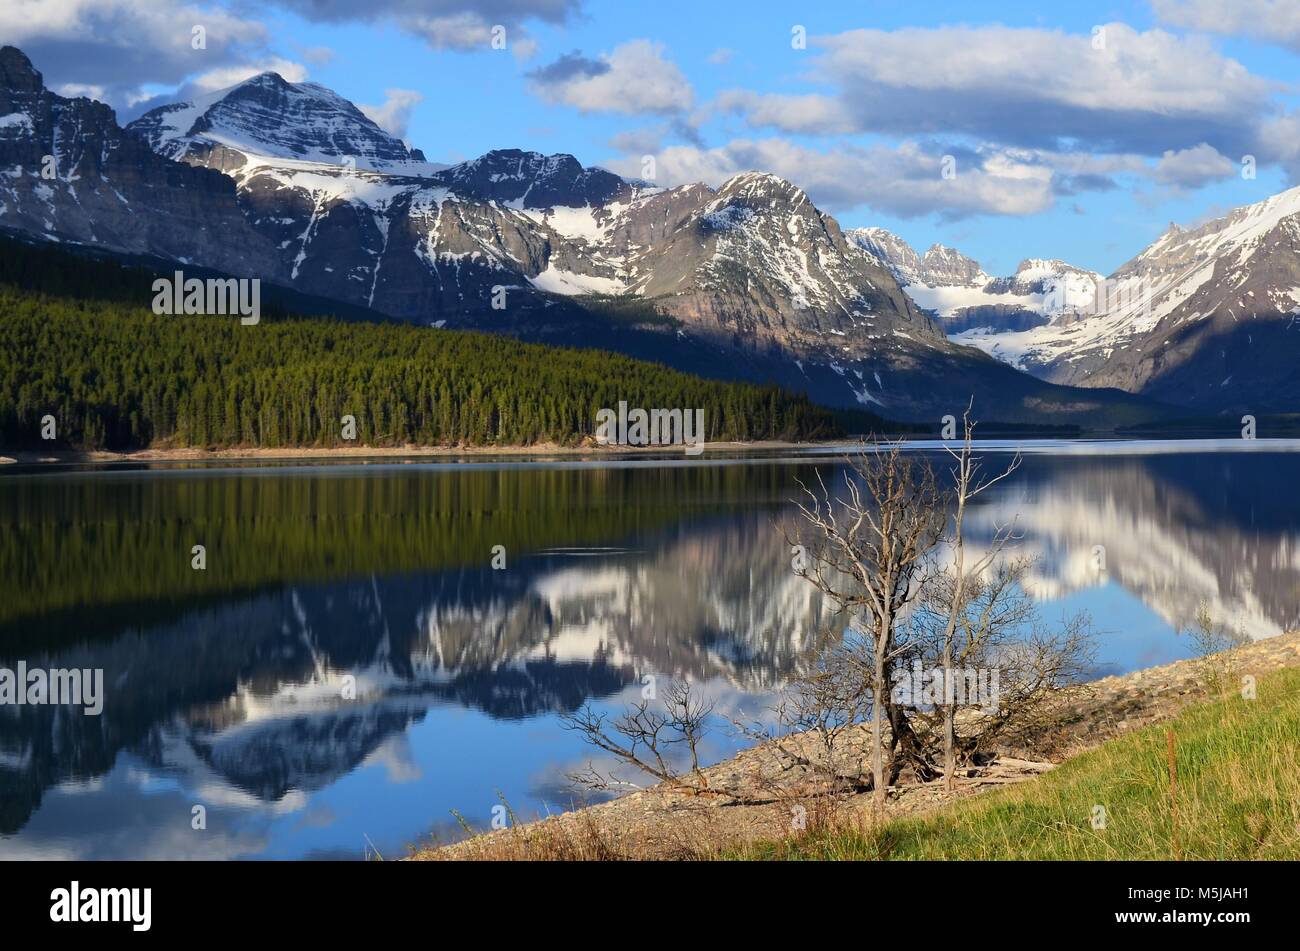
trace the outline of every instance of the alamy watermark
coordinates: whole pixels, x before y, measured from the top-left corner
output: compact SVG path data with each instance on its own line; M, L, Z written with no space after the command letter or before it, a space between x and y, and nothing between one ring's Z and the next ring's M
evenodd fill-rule
M996 668L959 668L925 667L918 658L910 667L895 667L892 677L891 697L896 704L920 708L930 708L953 705L981 707L985 713L994 713L999 709L1000 687L1000 671Z
M83 715L94 716L101 714L103 707L103 669L28 668L26 661L19 661L15 669L0 667L0 706L47 705L69 705L83 707Z
M1048 286L1044 294L1044 309L1050 312L1068 311L1083 316L1092 316L1124 312L1136 317L1150 315L1156 291L1155 283L1146 275L1131 275L1120 278L1103 278L1096 280L1071 281L1068 277L1059 279Z
M50 921L57 923L129 923L135 932L148 932L151 927L152 888L105 888L83 887L79 881L73 880L68 888L56 888L51 893Z
M617 411L605 407L597 411L595 437L600 445L658 446L685 445L686 455L697 455L703 452L705 431L704 410L629 408L626 401L619 401Z
M260 320L260 278L185 278L183 272L178 270L172 278L158 278L153 282L152 289L155 295L152 304L153 313L159 315L239 315L242 325L257 325Z

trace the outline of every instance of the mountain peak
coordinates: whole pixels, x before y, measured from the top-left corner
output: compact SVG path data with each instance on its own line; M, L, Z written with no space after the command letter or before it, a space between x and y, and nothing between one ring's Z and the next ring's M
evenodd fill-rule
M450 167L437 174L437 178L454 189L489 200L534 209L554 207L595 207L631 190L631 186L614 173L595 167L586 168L572 155L565 153L546 155L539 152L516 149L491 150L477 158Z
M173 160L220 146L250 155L331 164L355 163L356 167L381 170L413 162L424 162L424 155L383 130L352 103L326 87L313 83L292 83L273 71L259 73L231 86L184 101L155 108L128 125L128 130L145 139L154 150Z
M718 191L719 195L740 193L750 197L777 196L807 200L807 196L799 187L787 180L773 173L757 171L746 171L733 176L722 183Z
M43 90L44 86L42 74L34 66L24 52L14 46L2 46L0 50L0 88L20 92L31 92Z
M902 285L919 283L922 266L921 256L902 238L884 228L874 227L847 229L844 233L848 242L880 260Z
M973 285L985 283L988 279L976 260L952 248L936 243L929 248L921 260L921 270L919 276L922 283L933 286L948 285Z

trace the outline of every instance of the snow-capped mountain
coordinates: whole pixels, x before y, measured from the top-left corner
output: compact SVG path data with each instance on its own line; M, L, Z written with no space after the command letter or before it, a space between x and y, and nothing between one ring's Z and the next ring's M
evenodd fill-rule
M932 245L922 256L899 237L881 227L849 229L845 234L849 241L883 261L902 285L943 286L983 286L989 279L977 262L955 250L939 244Z
M702 186L661 189L625 180L600 168L585 168L571 156L500 150L448 168L435 168L378 129L346 101L317 85L288 83L274 74L263 74L203 99L154 109L128 126L166 158L219 169L234 178L254 226L278 246L295 284L406 318L446 321L445 326L478 325L497 287L524 296L533 291L570 297L597 294L653 300L657 310L680 321L685 333L729 346L739 335L750 349L805 344L813 349L868 324L885 334L898 328L943 347L940 331L898 292L894 281L873 259L849 246L834 225L792 184L759 172L736 176L716 191ZM494 314L496 325L512 322L508 314ZM849 347L831 347L837 357Z
M637 192L635 187L612 173L600 168L585 168L570 155L544 156L538 153L504 148L449 168L437 178L453 191L473 195L521 209L594 208L632 199Z
M953 341L977 346L991 355L1047 380L1077 386L1118 388L1201 411L1292 412L1300 401L1300 376L1294 369L1300 346L1300 191L1298 187L1188 230L1172 225L1159 239L1108 277L1054 260L1025 260L1013 277L972 284L960 279L938 280L917 262L923 262L905 242L880 228L849 232L852 240L887 262L918 306L935 316Z
M156 108L131 124L130 130L145 139L153 150L175 161L222 146L241 152L299 161L332 163L340 156L350 156L358 168L381 169L406 168L425 161L423 154L382 130L350 102L325 87L312 83L291 84L274 72L265 72L235 85L186 102L175 103Z
M1026 329L1057 321L1067 322L1075 315L1090 308L1102 276L1058 260L1024 259L1012 277L990 278L977 261L953 249L935 244L921 257L904 240L881 228L866 228L847 231L850 240L881 259L899 279L910 299L939 320L946 333L953 337L975 329L984 334Z
M1235 413L1294 412L1300 402L1300 374L1295 370L1300 353L1300 188L1294 188L1191 229L1172 228L1112 275L1108 306L1087 323L1097 328L1090 346L1065 363L1058 379L1090 386L1115 386L1172 400L1191 407Z
M84 98L67 99L49 92L25 55L11 46L0 48L0 226L50 240L72 241L126 252L159 253L176 260L202 260L209 266L234 273L266 272L276 256L274 247L248 223L238 203L234 182L219 173L166 160L119 127L109 106ZM275 276L273 262L267 276Z
M435 166L329 89L265 73L214 94L153 109L121 131L106 106L50 94L23 53L8 47L0 109L0 159L13 169L0 183L0 226L111 250L138 252L285 284L307 293L433 326L487 330L541 341L611 348L709 376L778 382L832 406L866 407L897 419L938 419L975 399L988 418L1032 421L1056 406L1059 421L1089 422L1107 416L1118 403L1147 414L1151 406L1116 393L1081 393L1046 385L948 340L938 322L915 305L883 259L851 240L796 185L760 171L739 174L715 189L697 183L665 189L583 166L573 157L503 149L451 167ZM80 110L95 114L95 125L131 163L94 173L72 166L57 184L40 180L41 155L84 148L86 122L52 128L42 116ZM935 278L975 280L975 263L939 247L921 262ZM187 207L200 196L191 180L214 192L211 210Z

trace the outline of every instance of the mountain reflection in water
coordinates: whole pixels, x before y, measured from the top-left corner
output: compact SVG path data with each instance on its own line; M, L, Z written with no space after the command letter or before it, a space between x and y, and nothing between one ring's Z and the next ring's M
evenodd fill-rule
M514 467L379 466L363 469L131 472L19 475L0 478L1 666L103 668L107 692L101 717L53 706L0 707L0 857L360 857L368 841L392 853L428 832L447 833L452 808L482 822L502 794L522 813L572 805L563 774L591 755L555 718L589 700L612 711L639 695L643 677L690 677L727 708L759 712L835 622L818 594L790 571L790 553L776 527L803 478L839 478L834 461L801 459L713 465ZM1176 633L1204 602L1217 618L1255 638L1300 624L1300 516L1288 495L1300 480L1300 452L1032 456L971 513L974 543L1015 517L1036 563L1031 586L1048 619L1084 608L1101 631L1104 672L1166 661L1190 651ZM189 568L193 544L207 546L207 571ZM506 570L489 566L494 545L506 547ZM725 756L734 740L719 734L708 752ZM195 805L207 810L207 830L190 827Z

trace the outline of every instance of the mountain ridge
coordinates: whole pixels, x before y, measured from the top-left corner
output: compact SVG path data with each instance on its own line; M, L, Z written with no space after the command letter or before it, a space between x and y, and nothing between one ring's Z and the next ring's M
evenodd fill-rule
M1293 411L1300 402L1300 386L1291 367L1300 349L1300 188L1293 188L1189 228L1172 223L1157 239L1107 277L1055 260L1026 259L1012 278L994 279L975 290L964 284L927 285L911 263L915 252L896 236L877 228L857 239L903 275L917 278L904 287L920 307L940 319L951 339L971 345L1043 379L1080 387L1113 387L1176 404L1192 412L1273 413Z
M264 73L220 93L151 110L122 132L107 107L99 119L107 134L148 147L152 157L132 173L153 186L167 179L162 165L219 174L224 197L242 221L198 224L185 237L155 232L125 243L90 226L66 227L82 197L71 181L35 215L0 220L30 234L167 257L278 281L301 291L436 327L487 330L545 342L600 346L696 372L799 388L827 406L870 408L896 419L929 419L960 412L974 395L988 418L1040 422L1045 406L1063 415L1056 422L1095 423L1122 406L1125 423L1160 411L1151 404L1118 393L1055 389L946 339L939 324L912 301L883 262L849 241L834 218L818 210L799 187L764 171L737 174L716 189L695 183L665 189L583 166L572 157L502 149L451 167L434 166L325 88ZM141 191L103 213L109 222L165 216L156 195ZM22 188L40 195L32 154L20 165Z

